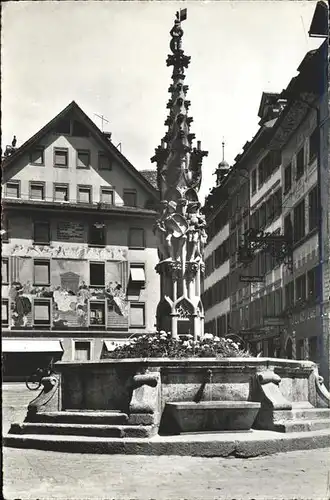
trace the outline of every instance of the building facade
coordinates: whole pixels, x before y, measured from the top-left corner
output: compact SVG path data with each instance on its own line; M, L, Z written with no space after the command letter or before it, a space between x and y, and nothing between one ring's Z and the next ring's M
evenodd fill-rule
M157 246L153 231L159 194L155 187L155 171L138 172L111 142L111 135L101 132L76 103L72 103L18 149L13 148L3 161L2 224L2 350L5 358L4 375L9 377L24 374L51 356L65 360L87 360L99 359L105 350L113 348L113 341L119 342L131 335L155 330L156 309L159 298L159 279L154 268L158 261Z
M310 359L319 363L322 374L327 380L329 367L329 243L330 239L329 224L328 102L327 56L327 40L318 49L308 53L298 69L298 74L281 94L263 93L259 110L260 127L253 139L244 146L242 154L238 155L232 168L208 197L204 210L208 218L209 239L205 252L209 260L215 249L215 242L222 241L225 228L229 251L223 266L228 271L230 304L226 306L228 322L215 330L218 336L234 332L245 341L253 353L299 359ZM207 299L222 278L212 262L213 274L208 275L207 267L204 283L204 299L206 323L212 325L215 315L214 308ZM221 229L213 223L223 206L229 207Z
M207 315L205 318L205 331L214 335L221 336L228 333L230 305L229 292L229 231L228 208L228 182L223 182L228 175L230 168L224 157L223 152L223 159L216 170L216 185L212 190L208 198L208 202L204 207L204 213L207 219L208 235L208 243L205 248L204 254L205 266L203 285L203 292L202 296L204 305L207 311Z

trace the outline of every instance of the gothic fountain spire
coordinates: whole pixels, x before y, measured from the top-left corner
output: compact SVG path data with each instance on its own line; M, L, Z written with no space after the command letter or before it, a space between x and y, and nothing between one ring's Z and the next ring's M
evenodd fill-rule
M157 177L161 200L161 214L155 225L155 233L158 239L158 252L160 261L156 267L161 277L161 298L157 311L157 326L159 330L171 331L174 338L179 334L191 334L196 338L203 335L204 313L200 296L201 292L200 281L204 266L203 259L203 250L206 242L205 219L201 214L198 194L202 177L202 159L209 154L201 149L201 142L197 140L197 147L193 147L194 134L190 133L190 126L193 120L188 114L190 103L186 98L188 87L185 83L185 69L189 67L190 57L185 54L182 48L183 31L181 25L187 15L187 10L183 9L176 13L174 24L170 32L171 37L170 46L171 53L167 58L167 66L173 66L172 82L169 88L170 98L167 104L169 111L165 124L168 129L151 161L157 163Z

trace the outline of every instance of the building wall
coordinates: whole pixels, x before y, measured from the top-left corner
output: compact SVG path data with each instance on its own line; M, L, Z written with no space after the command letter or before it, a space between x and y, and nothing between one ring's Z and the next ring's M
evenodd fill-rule
M222 247L228 243L229 231L229 225L227 222L214 237L210 238L205 249L204 260L206 264L206 268L203 283L203 295L205 311L205 332L220 336L225 335L228 331L228 323L227 318L230 308L230 302L227 296L222 300L218 294L215 298L211 293L211 303L208 297L209 291L217 285L221 280L225 280L229 273L229 260L222 252L222 258L215 257L221 246Z
M35 165L30 163L30 157L29 153L24 154L10 170L10 174L5 171L3 175L3 182L7 182L9 175L11 181L20 181L21 199L28 199L30 191L29 185L30 181L45 183L45 200L53 200L55 183L69 185L69 201L77 202L77 185L90 186L92 190L92 203L100 202L101 186L114 189L114 205L123 205L123 197L124 189L135 189L137 193L137 206L144 207L149 196L145 189L141 188L141 184L130 175L112 158L112 166L111 170L98 169L98 155L102 150L93 137L77 137L54 134L50 133L40 141L39 145L44 147L44 165ZM68 152L68 167L54 167L54 148L65 148ZM77 150L86 150L90 152L90 168L77 168Z
M12 285L14 281L21 283L25 289L23 295L29 299L32 305L34 299L43 297L46 289L53 292L52 299L59 306L56 314L53 310L53 318L58 317L58 327L88 327L88 312L86 308L86 300L102 300L108 297L103 291L91 286L90 279L90 262L104 262L105 274L105 289L112 289L119 283L125 289L125 293L118 293L118 299L122 300L122 315L108 314L107 328L122 328L130 332L142 330L135 328L129 328L129 306L124 296L129 285L129 272L131 264L144 264L146 285L131 297L133 302L141 302L145 304L146 323L143 331L154 330L154 319L159 296L158 276L154 269L158 259L155 239L150 221L123 218L119 221L106 220L106 231L110 236L111 244L103 247L88 246L88 224L83 220L67 215L59 219L57 215L50 219L51 233L51 245L35 245L33 241L33 216L19 215L10 218L10 242L3 244L3 259L8 259L10 285L3 285L2 298L13 301ZM50 262L50 279L49 286L37 286L34 279L34 262L41 260ZM128 248L128 228L138 226L145 229L147 247L139 249ZM74 242L57 240L57 222L63 223L63 218L67 226L71 223L80 228L81 232ZM27 316L29 326L33 326L32 307ZM12 315L11 325L21 326L26 320L21 318L14 324ZM80 289L85 285L87 289Z
M289 213L294 221L294 209L304 198L305 202L305 212L304 216L305 235L300 241L294 242L293 251L293 273L283 268L283 286L293 283L294 293L294 306L290 312L284 293L284 307L286 314L283 342L285 346L290 338L293 342L293 358L309 357L315 360L319 360L320 353L312 352L312 344L322 331L319 302L321 297L308 297L308 272L314 268L319 269L319 240L318 227L309 230L309 194L313 188L317 188L319 182L317 164L317 156L310 162L310 143L309 139L312 133L317 126L317 115L316 110L312 109L305 118L282 150L283 165L282 176L284 183L284 169L291 161L292 167L292 185L290 191L283 196L283 220ZM296 181L297 161L297 153L304 147L304 174ZM297 289L297 279L305 276L306 282L305 299L300 304ZM317 275L317 289L321 277Z
M99 153L103 152L101 143L92 137L80 137L50 133L42 138L36 147L43 147L43 163L38 165L31 164L31 154L35 149L34 145L4 169L2 178L3 208L6 236L2 244L2 329L4 339L59 340L63 348L62 360L85 359L99 359L104 352L106 340L124 340L131 335L154 331L156 311L160 296L159 277L154 269L158 261L157 244L153 231L153 226L156 213L144 211L136 212L157 196L124 167L108 154L109 168L99 169ZM8 352L6 366L11 371L13 363L22 363L29 372L33 363L41 362L40 356ZM65 148L68 158L67 167L54 166L54 148ZM31 197L31 183L42 183L45 190L41 199ZM90 161L85 169L77 164L78 151L89 151ZM88 202L77 199L78 186L91 188L91 197ZM68 197L62 201L54 197L56 184L68 187ZM35 239L36 229L41 222L49 230L43 241ZM99 242L91 239L91 230L97 224L105 236ZM101 196L102 187L113 192L113 202L105 204ZM125 188L136 194L135 207L123 197ZM40 278L38 264L49 266L49 279ZM143 231L143 242L133 241L132 229ZM94 278L99 274L92 264L101 264L99 282ZM111 205L123 207L119 212ZM17 196L12 188L18 185ZM136 278L136 265L140 278ZM95 205L101 203L96 211Z

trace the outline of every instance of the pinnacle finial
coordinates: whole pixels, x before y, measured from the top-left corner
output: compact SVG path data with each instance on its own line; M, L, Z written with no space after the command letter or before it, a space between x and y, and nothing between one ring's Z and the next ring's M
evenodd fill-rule
M225 142L223 137L222 146L222 159L223 163L225 159L225 153L224 155L225 151Z

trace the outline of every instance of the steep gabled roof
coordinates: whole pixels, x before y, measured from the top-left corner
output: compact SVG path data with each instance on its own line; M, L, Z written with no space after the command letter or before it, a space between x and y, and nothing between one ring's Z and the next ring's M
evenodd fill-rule
M93 137L102 145L102 149L107 152L131 175L155 198L157 198L157 192L153 184L148 181L128 160L105 136L102 132L88 116L84 112L74 100L70 104L51 120L34 135L30 138L11 155L4 159L2 163L2 168L7 169L19 158L30 149L33 145L38 143L41 139L43 137L51 131L57 123L67 115L74 113L75 117L83 122L90 132Z

